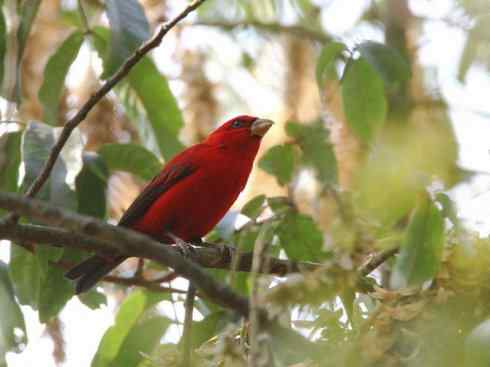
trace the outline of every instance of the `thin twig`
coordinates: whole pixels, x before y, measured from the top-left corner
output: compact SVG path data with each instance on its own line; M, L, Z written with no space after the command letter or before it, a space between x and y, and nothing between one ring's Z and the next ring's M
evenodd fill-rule
M267 226L261 228L261 230L254 245L253 259L250 277L251 277L250 307L249 326L249 335L250 349L248 361L248 366L252 367L256 367L269 365L270 361L266 358L261 358L261 355L264 350L264 346L260 341L261 326L259 310L260 309L259 290L260 287L258 274L263 267L265 261L264 256L267 250L267 242L263 239L267 230Z
M185 314L183 331L182 340L182 367L187 367L191 366L192 346L192 326L193 318L194 302L196 294L196 288L189 282L185 304Z
M129 278L125 278L113 276L105 276L102 280L106 282L111 283L128 286L137 286L145 288L154 292L165 293L175 293L184 294L187 292L184 290L171 287L164 287L150 281L146 281L146 280L134 277Z
M57 141L51 149L48 158L45 163L40 174L36 178L30 186L25 194L26 197L31 198L35 196L40 190L48 178L61 151L74 129L83 121L94 106L121 80L128 75L132 68L148 53L153 49L159 46L163 38L171 29L191 12L201 5L206 0L195 0L186 7L183 11L170 21L162 25L152 38L146 42L131 55L111 78L110 78L96 91L78 111L64 126ZM8 222L16 222L19 218L13 214L8 217Z
M177 278L178 276L178 274L174 271L170 271L158 277L150 280L150 282L155 283L167 283Z
M359 268L358 272L361 277L364 277L368 275L395 254L399 251L399 247L396 247L384 250L374 255L364 264Z
M140 258L138 260L137 267L134 274L134 278L138 278L143 279L144 261L144 259Z

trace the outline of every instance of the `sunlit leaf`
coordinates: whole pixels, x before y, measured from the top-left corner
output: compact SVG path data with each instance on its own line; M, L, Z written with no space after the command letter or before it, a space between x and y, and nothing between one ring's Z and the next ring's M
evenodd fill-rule
M56 125L58 121L59 102L62 95L66 76L70 67L77 56L83 41L83 34L79 31L75 31L65 39L61 45L51 56L48 61L44 70L44 76L43 83L39 91L39 101L43 104L44 112L44 120L51 125Z
M347 122L353 133L359 137L363 142L370 142L374 137L379 129L383 124L386 116L387 108L384 91L383 81L376 70L363 58L350 61L346 66L342 80L342 100Z
M134 51L145 41L150 37L149 24L142 7L137 0L107 0L105 3L111 31L109 55L105 58L103 78L107 78L111 76Z
M130 294L121 305L117 314L114 325L109 328L105 333L100 343L97 351L92 362L92 367L102 367L120 365L114 362L120 360L135 360L142 357L140 348L145 348L137 341L141 338L144 331L143 325L149 326L145 321L149 319L145 317L145 312L160 301L169 297L165 294L155 294L138 290ZM151 329L151 340L145 340L154 343L160 333L160 338L168 325L168 321L164 322L164 318L160 317L155 329Z
M360 44L357 48L363 57L379 74L383 79L386 91L390 91L398 89L403 84L409 80L411 76L410 66L406 59L396 49L377 42L367 41Z
M140 321L129 332L122 345L117 356L111 365L118 366L137 366L142 360L144 355L150 355L155 348L159 343L171 322L167 317L161 316L151 316Z
M290 259L309 261L319 261L325 254L322 249L323 247L323 237L322 233L311 217L305 215L297 212L291 211L286 216L279 225L276 233L279 237L281 245Z
M405 238L402 242L400 249L392 275L391 282L393 287L398 288L415 285L420 285L424 282L433 278L436 274L439 268L442 255L444 240L444 221L440 211L437 207L427 195L424 194L419 197L417 205L413 212L406 230Z
M337 183L337 163L334 151L332 146L329 142L329 132L320 120L312 124L302 124L291 122L286 125L286 131L288 135L295 139L295 141L300 147L303 153L302 158L303 162L307 165L311 165L315 170L320 181L328 185Z
M138 176L144 180L148 180L155 176L160 170L162 166L157 157L143 147L139 145L129 143L125 144L112 143L103 145L98 152L104 161L107 167L112 171L119 170L128 172Z
M335 79L337 78L337 72L335 68L335 63L339 57L346 48L343 43L335 42L331 42L322 49L320 54L317 60L316 69L316 79L318 84L320 88L323 88L323 84L328 80Z
M256 218L260 215L263 210L263 206L267 197L264 195L258 195L252 199L245 205L243 207L241 211L241 213L247 216L252 219Z
M478 367L487 367L490 363L490 320L486 320L481 323L473 329L466 339L465 346L465 366Z
M129 82L132 89L134 89L144 108L151 125L161 153L167 161L183 148L183 146L178 139L179 132L183 125L183 120L182 115L175 98L164 76L160 73L151 59L147 58L143 58L132 70L129 75Z
M158 152L167 160L181 150L183 146L178 139L178 135L183 125L183 117L176 100L171 90L165 77L160 73L155 64L149 57L143 57L133 68L129 74L128 80L130 89L133 95L137 95L137 102L142 105L144 111L143 116L135 116L134 111L128 111L132 120L137 125L141 140L146 144L149 136L152 142L156 140ZM109 34L107 29L102 27L96 27L94 31L93 43L100 57L105 61L105 51L107 48ZM142 114L138 109L136 112ZM150 134L146 130L151 130ZM145 135L140 132L145 131ZM150 128L148 129L146 123Z
M292 179L295 167L295 155L294 148L291 144L275 145L268 150L260 160L258 166L268 173L276 177L277 180L280 185L285 185Z
M271 197L267 198L267 203L271 210L276 213L282 213L288 211L292 208L291 202L289 198L284 196L274 196L276 197Z

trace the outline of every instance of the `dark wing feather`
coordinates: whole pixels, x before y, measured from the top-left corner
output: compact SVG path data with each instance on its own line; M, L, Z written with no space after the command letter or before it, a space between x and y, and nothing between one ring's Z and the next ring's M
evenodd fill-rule
M142 217L159 197L171 187L181 180L195 172L197 168L196 166L190 163L173 163L175 164L170 164L157 176L152 179L126 211L118 223L119 226L129 227Z

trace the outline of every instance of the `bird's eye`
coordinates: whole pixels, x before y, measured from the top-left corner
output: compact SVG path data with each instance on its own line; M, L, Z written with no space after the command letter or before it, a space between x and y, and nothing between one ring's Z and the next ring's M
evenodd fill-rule
M232 123L232 127L234 128L238 128L242 127L242 121L238 120L236 120Z

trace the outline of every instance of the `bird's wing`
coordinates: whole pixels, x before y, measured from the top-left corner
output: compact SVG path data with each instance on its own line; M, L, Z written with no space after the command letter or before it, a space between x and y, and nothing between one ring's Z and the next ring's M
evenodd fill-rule
M171 187L186 177L192 174L198 169L198 165L193 158L198 150L199 146L195 146L178 155L165 166L161 173L154 177L147 185L126 211L118 223L119 226L129 227L142 218L154 202Z

